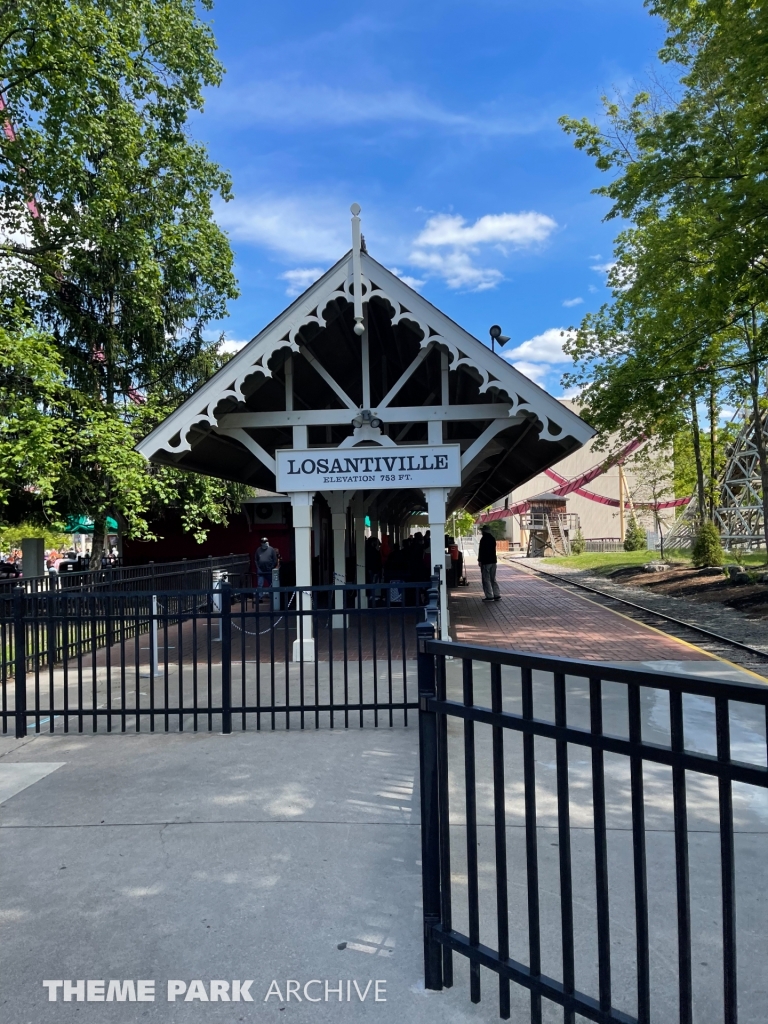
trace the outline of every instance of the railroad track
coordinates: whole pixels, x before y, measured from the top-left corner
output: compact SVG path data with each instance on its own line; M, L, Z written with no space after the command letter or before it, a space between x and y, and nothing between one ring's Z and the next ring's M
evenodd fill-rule
M705 652L725 659L768 678L768 651L764 651L716 633L705 628L604 591L584 583L529 565L521 565L518 561L509 563L528 573L544 577L565 590L587 592L591 601L609 609L619 611L642 623L695 646Z

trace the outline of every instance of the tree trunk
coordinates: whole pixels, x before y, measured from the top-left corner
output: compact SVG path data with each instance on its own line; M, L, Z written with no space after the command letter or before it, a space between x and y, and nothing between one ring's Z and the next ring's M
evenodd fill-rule
M698 518L702 523L706 516L706 493L701 445L701 440L696 401L696 395L692 392L689 397L691 417L692 435L697 475Z
M709 416L710 424L709 463L709 518L713 523L715 519L715 510L717 499L717 464L716 454L717 432L717 407L715 385L711 381L709 393Z
M106 544L106 514L100 514L94 517L94 526L91 555L90 556L89 567L91 570L101 568L102 556L104 552Z

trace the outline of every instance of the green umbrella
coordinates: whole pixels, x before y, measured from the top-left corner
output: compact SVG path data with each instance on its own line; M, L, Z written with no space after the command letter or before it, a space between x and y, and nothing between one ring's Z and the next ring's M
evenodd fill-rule
M67 524L64 532L70 534L92 534L94 530L94 520L82 516L70 516L67 520ZM118 523L108 516L106 522L107 532L116 533L118 529Z

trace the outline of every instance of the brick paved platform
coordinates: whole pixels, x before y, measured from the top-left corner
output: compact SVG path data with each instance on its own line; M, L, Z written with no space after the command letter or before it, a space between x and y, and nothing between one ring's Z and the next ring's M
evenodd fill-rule
M476 564L468 564L469 587L454 590L451 594L451 629L454 640L469 643L598 661L694 661L713 660L705 653L612 611L565 591L544 579L532 576L520 569L500 563L496 572L503 600L493 603L483 603L479 569Z

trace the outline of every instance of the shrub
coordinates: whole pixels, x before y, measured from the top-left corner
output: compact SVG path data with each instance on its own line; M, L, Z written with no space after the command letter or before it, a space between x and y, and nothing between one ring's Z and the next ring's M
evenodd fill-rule
M647 543L646 531L640 525L633 516L630 521L625 534L624 547L625 551L638 551L646 549Z
M497 541L505 539L507 535L506 530L506 525L507 519L501 520L494 520L487 524L490 528L492 534Z
M574 555L579 555L583 553L585 549L585 541L581 529L578 529L571 541L571 553Z
M713 522L705 521L699 527L692 550L692 560L695 567L716 566L722 566L725 561L725 555L721 543L720 534Z

